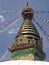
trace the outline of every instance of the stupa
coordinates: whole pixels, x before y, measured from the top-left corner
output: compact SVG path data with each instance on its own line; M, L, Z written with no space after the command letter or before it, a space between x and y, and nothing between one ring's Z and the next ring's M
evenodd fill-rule
M30 8L28 3L28 1L26 6L22 11L23 21L24 21L21 26L15 38L15 40L12 45L9 49L9 50L11 53L11 60L42 60L43 61L45 59L46 55L43 51L43 47L42 38L40 38L40 36L35 26L32 22L33 16L34 16L34 12L32 8ZM34 22L34 21L33 20L33 22Z

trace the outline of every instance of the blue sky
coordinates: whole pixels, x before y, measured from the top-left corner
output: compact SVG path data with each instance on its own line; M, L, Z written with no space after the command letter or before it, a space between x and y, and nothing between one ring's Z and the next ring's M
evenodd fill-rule
M17 10L21 11L26 5L27 1L28 1L31 8L35 11L49 11L49 0L0 0L0 10ZM11 46L12 43L15 39L16 33L17 35L18 30L14 33L13 34L9 34L9 30L10 32L13 28L15 32L15 29L19 28L23 22L23 19L20 19L18 22L6 31L0 34L0 59L1 57L4 53L5 53L9 46ZM46 37L40 29L34 22L35 21L32 21L36 27L39 32L40 36L44 38L43 39L44 50L46 54L46 58L45 61L49 61L49 40L46 39ZM0 15L2 15L3 16L5 20L11 19L17 17L21 15L21 12L16 12L18 13L0 13ZM45 23L40 20L36 19L35 19L39 24L43 26L43 27L47 32L49 35L49 23ZM38 13L40 14L34 14L42 17L45 19L49 20L49 13L45 14L44 14ZM2 60L9 60L10 56L10 53L6 54L8 55ZM4 29L4 26L3 27Z

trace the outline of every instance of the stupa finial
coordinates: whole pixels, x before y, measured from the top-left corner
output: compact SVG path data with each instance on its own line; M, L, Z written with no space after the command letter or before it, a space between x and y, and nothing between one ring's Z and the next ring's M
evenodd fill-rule
M27 6L29 6L28 2L27 1Z

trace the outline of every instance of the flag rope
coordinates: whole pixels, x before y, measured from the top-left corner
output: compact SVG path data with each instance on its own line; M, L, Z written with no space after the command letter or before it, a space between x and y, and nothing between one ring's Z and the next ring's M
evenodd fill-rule
M49 34L47 34L47 33L42 26L33 19L34 21L40 28L43 32L47 39L48 41L49 39Z
M0 30L0 33L2 33L12 26L21 18L23 17L20 16L18 17L17 18L13 23L12 23L8 26L2 30Z
M0 59L0 63L8 53L8 50L7 50Z

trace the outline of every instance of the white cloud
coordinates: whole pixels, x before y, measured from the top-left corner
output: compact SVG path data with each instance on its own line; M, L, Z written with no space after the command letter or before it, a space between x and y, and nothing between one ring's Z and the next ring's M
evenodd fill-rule
M2 15L0 15L0 24L4 22L5 20L4 16ZM4 25L1 25L0 27L3 28L4 28Z
M8 33L11 34L15 34L19 29L19 27L15 29L14 28L9 31Z
M0 15L0 23L4 22L5 20L3 15Z

